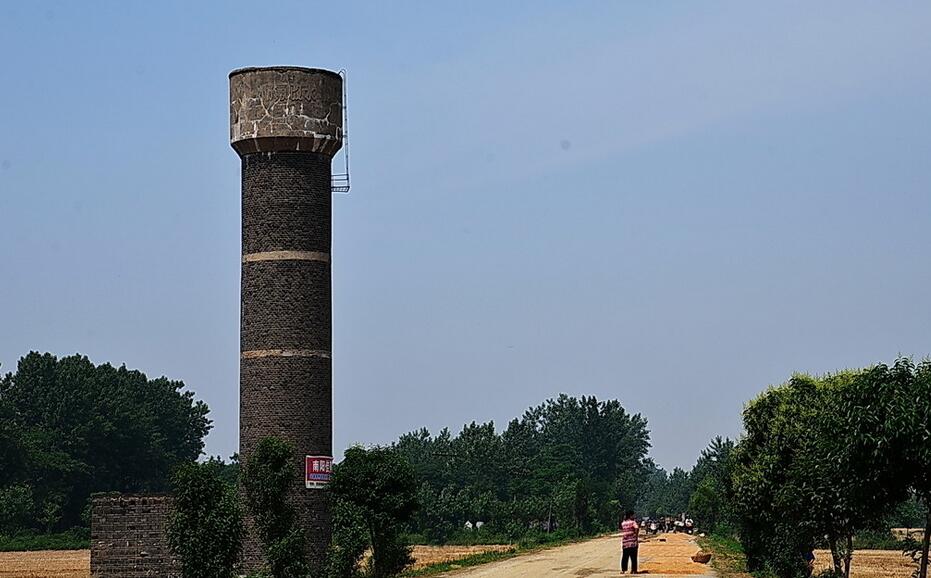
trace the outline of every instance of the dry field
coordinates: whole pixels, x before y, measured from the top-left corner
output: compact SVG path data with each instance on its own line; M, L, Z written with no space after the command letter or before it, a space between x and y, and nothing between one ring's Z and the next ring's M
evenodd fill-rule
M452 562L469 556L491 552L506 552L511 550L515 547L508 545L453 546L435 546L417 545L413 547L413 555L415 560L414 569L418 569L429 565L446 562Z
M70 551L7 552L0 552L0 578L89 578L90 554L89 550Z
M898 551L890 550L856 550L852 559L851 572L851 578L910 578L915 567L910 558ZM826 550L816 550L815 554L816 558L815 573L830 569L832 565L830 552Z
M909 537L914 539L917 541L921 541L924 534L924 528L892 528L891 531L896 538L901 540Z
M10 552L6 553L0 552L0 578L89 578L90 555L88 550L70 551ZM484 546L414 546L415 568L442 562L449 562L480 553L508 551L514 547L505 545L488 545Z

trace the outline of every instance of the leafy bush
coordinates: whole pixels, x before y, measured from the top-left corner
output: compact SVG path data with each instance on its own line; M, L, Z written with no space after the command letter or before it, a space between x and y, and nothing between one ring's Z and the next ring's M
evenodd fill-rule
M241 482L246 494L248 508L253 517L269 573L274 578L304 578L310 571L305 549L306 539L303 529L297 524L296 513L288 498L288 488L293 482L293 469L294 449L291 444L277 437L266 437L259 442L252 454L241 467Z
M13 534L33 526L35 521L35 507L32 486L25 484L14 484L0 489L0 532Z
M368 449L356 445L346 451L344 460L335 467L330 489L332 494L355 529L362 523L368 534L368 542L372 549L369 571L374 578L385 578L400 573L413 562L409 547L402 538L401 531L417 509L415 476L411 465L393 448L375 447Z
M867 531L859 533L853 538L853 544L855 549L864 549L893 550L904 551L907 545L906 541L897 538L889 531L880 531Z
M174 511L170 519L168 532L169 546L180 561L182 573L185 578L227 578L232 576L234 566L239 557L244 532L236 488L222 479L222 463L212 459L204 464L192 463L181 466L173 476Z
M331 578L352 578L359 575L360 565L361 560L369 544L367 527L361 511L349 502L339 499L334 499L333 510L333 538L327 553L326 577Z

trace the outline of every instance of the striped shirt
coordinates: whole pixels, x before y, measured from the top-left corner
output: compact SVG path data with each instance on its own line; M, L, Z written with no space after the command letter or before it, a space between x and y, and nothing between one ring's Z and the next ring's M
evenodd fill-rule
M627 548L638 547L638 540L639 526L635 520L624 520L621 525L622 547Z

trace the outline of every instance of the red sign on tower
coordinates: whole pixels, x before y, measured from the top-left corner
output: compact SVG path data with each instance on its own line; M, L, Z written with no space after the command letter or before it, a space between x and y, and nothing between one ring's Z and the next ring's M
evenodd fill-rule
M333 457L329 456L305 456L305 482L306 488L313 489L323 489L329 482L331 477Z

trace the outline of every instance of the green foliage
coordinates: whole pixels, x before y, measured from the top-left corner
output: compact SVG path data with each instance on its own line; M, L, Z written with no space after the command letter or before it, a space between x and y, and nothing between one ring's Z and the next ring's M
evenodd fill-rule
M217 460L212 459L205 463L187 463L178 468L172 479L174 510L169 523L168 540L174 555L180 560L182 575L186 578L227 578L232 576L234 565L239 557L244 532L241 513L235 487L222 479L223 465Z
M890 511L883 521L881 528L914 528L923 527L927 517L927 508L913 493L908 498L896 506L894 510Z
M210 428L207 407L190 393L182 391L183 383L162 378L149 380L143 373L107 364L96 366L85 357L77 355L63 358L33 352L20 359L16 372L0 377L0 495L6 509L15 495L18 500L31 493L32 507L19 503L17 514L4 518L12 527L0 525L0 533L24 526L42 532L52 532L87 523L85 513L90 493L112 491L137 492L166 492L171 470L181 463L194 461L202 451L203 439Z
M75 528L64 532L49 534L35 534L29 531L13 535L0 535L0 551L8 551L12 552L27 551L62 550L77 550L90 548L90 532L85 528Z
M27 484L14 484L0 489L0 528L7 532L18 533L29 528L36 518L35 511L35 502L33 496L32 486Z
M902 421L908 423L905 468L908 473L907 479L911 490L921 500L925 513L925 529L922 542L917 550L919 563L918 578L927 578L929 570L929 551L931 551L931 470L928 466L931 462L931 361L925 361L913 370L913 378L907 391L910 411L904 415Z
M907 541L898 539L888 530L869 530L858 533L853 540L853 545L855 550L863 549L904 551L908 546Z
M820 380L798 374L783 386L769 390L748 405L744 412L745 436L736 450L734 478L735 496L741 517L740 532L750 571L769 569L778 576L791 577L801 572L801 553L813 543L817 535L829 535L832 549L838 555L842 538L851 536L857 525L855 505L845 491L852 481L842 479L841 458L832 454L837 448L834 440L828 438L828 424L834 421L838 387L850 382L851 374L841 374ZM834 507L845 509L841 516L833 516Z
M652 516L677 516L682 513L688 511L689 502L695 486L694 477L688 472L677 467L670 473L650 463L651 469L646 479L646 486L641 498L638 510L644 514Z
M240 466L238 453L235 453L230 456L230 461L228 462L221 460L218 455L216 459L220 466L220 470L219 474L221 478L230 485L237 486L239 482L239 472Z
M732 483L734 444L732 440L718 436L713 439L703 451L690 473L690 480L694 488L689 499L688 511L701 531L716 533L725 533L735 525L736 515L733 507L734 491Z
M293 484L294 466L294 448L290 443L275 437L266 437L261 440L241 469L241 482L246 494L248 508L254 520L269 572L273 578L305 578L311 569L306 558L304 532L297 522L296 513L288 497L288 487Z
M344 459L334 469L330 490L337 504L337 512L350 526L339 531L347 533L334 541L338 546L333 564L344 571L352 566L352 556L360 552L360 525L368 530L368 543L371 547L370 574L375 578L384 578L399 574L413 562L409 547L402 538L402 531L417 508L416 480L413 468L396 449L379 447L365 448L356 446L346 450Z
M564 395L527 410L521 418L512 420L499 435L493 423L465 425L457 436L445 429L434 436L424 429L402 436L395 446L413 465L419 485L416 493L422 506L413 518L412 531L437 544L460 538L466 522L483 522L482 534L495 538L503 536L514 542L527 535L556 528L583 534L616 529L621 508L634 507L645 493L653 466L646 457L650 444L645 418L627 413L617 400L599 402L595 397L574 398Z
M720 534L714 533L698 538L698 543L703 551L712 553L711 565L718 574L724 578L745 578L748 572L746 556L743 550L741 542L728 534ZM754 575L762 578L762 574L758 572Z
M848 576L856 541L868 540L880 522L912 495L926 505L931 497L929 462L931 451L931 367L927 362L917 366L907 359L899 359L891 366L881 365L819 377L797 375L784 385L769 390L748 405L743 415L746 434L735 451L732 481L740 520L740 533L751 570L768 569L782 577L796 574L799 554L823 536L832 552L834 574ZM926 576L926 542L917 549Z
M353 578L359 575L359 568L360 562L370 542L368 526L361 510L345 500L334 497L333 504L333 536L327 555L325 574L328 578Z

